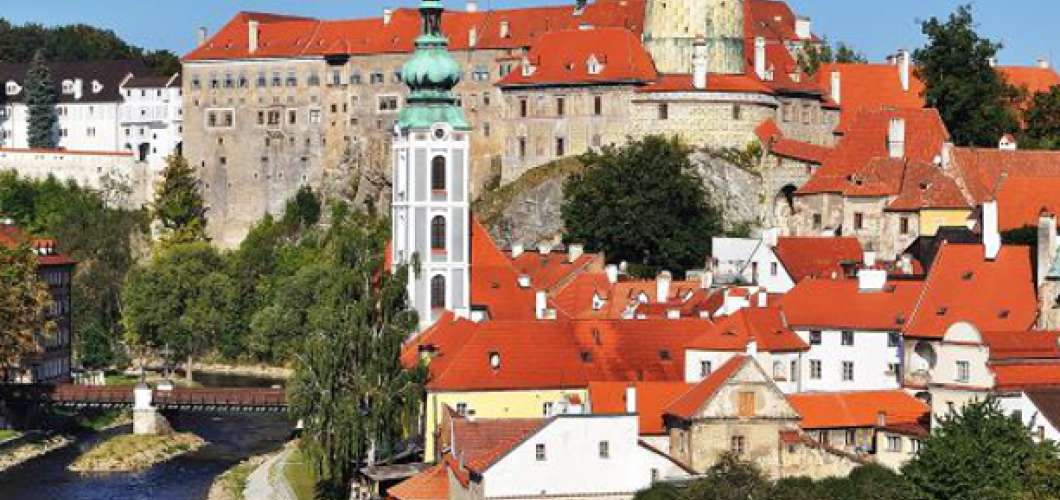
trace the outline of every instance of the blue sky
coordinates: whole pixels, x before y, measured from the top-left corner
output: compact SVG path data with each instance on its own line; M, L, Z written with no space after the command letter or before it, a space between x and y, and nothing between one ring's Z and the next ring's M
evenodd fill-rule
M922 40L916 20L946 15L961 3L973 2L982 32L1007 46L1000 56L1002 64L1030 64L1040 57L1050 57L1055 65L1060 59L1060 35L1055 31L1060 22L1060 0L788 0L796 11L813 19L815 32L852 44L869 56L871 60L879 60L896 48L921 46ZM418 0L185 0L170 1L149 0L2 0L5 5L0 15L20 24L27 21L48 24L83 22L109 28L133 43L150 48L166 48L183 54L194 45L196 27L202 25L214 31L239 10L255 10L302 14L325 18L346 18L378 15L384 6L415 6ZM574 0L479 0L480 6L497 8L566 3ZM465 0L446 0L450 8L462 8Z

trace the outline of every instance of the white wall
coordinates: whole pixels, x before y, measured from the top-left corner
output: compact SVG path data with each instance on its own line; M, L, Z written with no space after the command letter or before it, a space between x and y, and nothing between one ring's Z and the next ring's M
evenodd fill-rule
M821 330L821 345L810 344L810 330L800 330L795 331L810 346L810 350L802 355L801 391L850 391L899 389L898 374L888 373L888 365L892 363L901 363L901 338L899 337L899 346L893 347L888 345L889 332L853 330L854 341L852 346L842 345L842 330ZM842 381L844 360L854 362L854 377L852 381ZM821 361L821 376L818 380L811 377L811 365L814 360Z
M659 470L661 478L678 473L679 469L667 460L638 445L637 417L632 415L561 416L516 447L485 472L483 481L485 497L561 495L588 495L602 493L632 493L650 486L653 468ZM608 441L609 458L601 458L599 454L600 441ZM546 457L542 462L536 459L537 444L544 444Z
M804 359L799 352L785 352L777 353L758 351L754 355L755 359L777 385L785 393L791 393L800 392L801 388L799 384L803 369ZM703 380L702 371L702 361L709 361L713 372L717 370L736 354L745 354L745 352L708 351L700 350L685 350L685 381L689 383L697 383ZM791 363L795 363L796 370L794 379L791 375Z
M715 276L719 283L732 282L737 275L743 283L754 284L764 287L770 293L786 293L796 285L775 253L774 248L762 240L737 238L713 238L712 262L714 263Z
M45 151L0 149L0 170L16 170L20 176L33 179L45 179L50 176L62 181L72 181L82 187L99 190L104 189L104 179L109 179L126 185L131 191L123 199L112 197L108 201L132 208L138 208L150 200L153 193L152 179L143 165L135 163L132 156L124 153L73 153L61 151Z
M117 116L118 112L118 102L111 103L61 103L56 106L57 122L55 133L58 147L78 151L119 151ZM0 141L0 146L10 148L28 148L28 107L21 103L7 105L6 114L8 118L0 123L4 139Z
M120 90L124 101L119 107L118 115L119 125L119 147L123 150L131 151L139 157L139 145L149 144L148 154L146 160L152 172L160 173L164 167L166 158L176 152L177 147L182 141L183 123L181 89L179 86L169 88L124 88Z
M1021 392L1014 394L1008 394L998 397L997 400L1002 410L1007 414L1019 413L1022 422L1031 429L1036 437L1040 431L1047 440L1060 441L1060 431L1049 422L1025 393Z

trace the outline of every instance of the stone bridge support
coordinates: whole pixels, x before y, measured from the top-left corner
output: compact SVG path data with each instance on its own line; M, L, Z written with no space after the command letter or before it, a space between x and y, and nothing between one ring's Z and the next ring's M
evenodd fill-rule
M133 431L134 435L154 435L167 434L171 432L171 428L167 420L159 413L157 408L152 404L153 400L153 390L145 383L141 382L134 389L133 424Z

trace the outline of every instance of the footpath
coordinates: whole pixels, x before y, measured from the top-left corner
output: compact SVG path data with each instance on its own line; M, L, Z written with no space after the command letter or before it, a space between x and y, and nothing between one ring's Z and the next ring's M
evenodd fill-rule
M263 463L248 476L244 495L244 499L263 500L297 500L297 497L286 480L283 471L283 465L295 448L289 446Z

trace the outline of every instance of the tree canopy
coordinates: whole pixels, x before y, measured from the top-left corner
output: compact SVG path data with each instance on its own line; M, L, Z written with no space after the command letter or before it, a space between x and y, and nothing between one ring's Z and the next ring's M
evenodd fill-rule
M1060 150L1060 85L1052 87L1048 92L1038 92L1032 97L1024 114L1025 128L1019 139L1020 147L1038 149L1045 149Z
M46 320L45 311L52 301L48 289L38 278L36 256L27 244L21 244L12 248L0 243L0 367L8 368L33 347L36 332L41 332L47 334L54 329L54 324Z
M689 158L690 149L675 138L669 139L659 136L650 136L621 147L606 146L601 152L589 152L581 157L586 170L570 177L564 185L565 197L562 212L568 242L584 242L589 250L604 252L609 262L627 261L630 265L630 272L642 276L652 276L663 270L679 273L702 266L709 252L712 236L721 234L723 223L721 210L714 206L700 176Z
M140 59L158 75L168 76L180 72L180 62L176 55L166 50L150 51L128 44L110 30L105 30L82 24L78 24L49 27L38 24L29 23L19 26L13 25L7 20L0 18L0 62L24 63L30 62L39 50L46 59L56 61L91 61L121 59Z
M927 45L913 53L917 63L917 74L927 87L924 96L927 106L938 110L958 146L996 147L998 141L1006 133L1015 132L1019 129L1015 111L1018 94L989 63L1003 46L977 34L971 5L960 6L946 21L933 17L921 23L922 31L928 40Z
M178 243L205 239L206 217L206 209L200 182L193 170L182 156L174 155L166 159L166 166L163 170L161 183L157 188L152 209L155 220L159 222L165 232L164 239Z
M818 44L807 42L799 55L798 60L800 67L804 72L810 75L816 75L821 65L833 63L867 63L868 61L865 55L843 42L838 42L833 46L826 37Z

